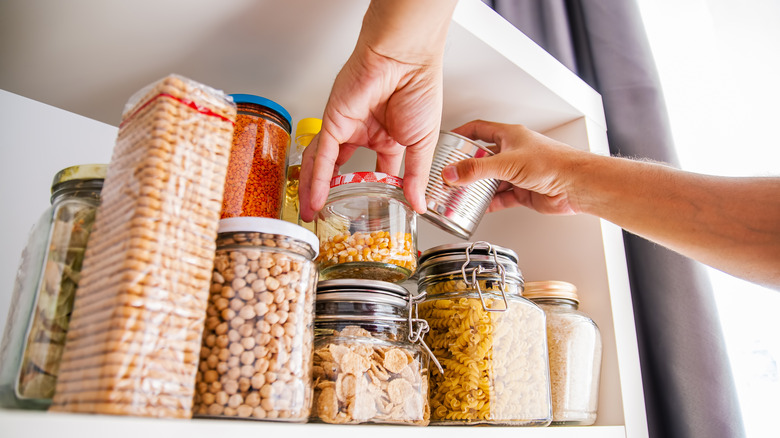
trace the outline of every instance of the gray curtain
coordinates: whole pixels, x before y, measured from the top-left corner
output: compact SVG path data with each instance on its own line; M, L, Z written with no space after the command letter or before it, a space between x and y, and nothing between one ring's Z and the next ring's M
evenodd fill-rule
M745 434L718 316L710 284L699 264L639 237L624 232L625 242L637 329L650 437L739 437ZM484 0L495 10L577 74L603 96L610 146L612 155L647 158L677 165L667 114L658 78L637 5L631 0Z

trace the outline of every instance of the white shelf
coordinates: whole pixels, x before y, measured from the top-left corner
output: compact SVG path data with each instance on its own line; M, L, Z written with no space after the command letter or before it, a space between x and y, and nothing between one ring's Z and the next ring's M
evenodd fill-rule
M169 73L178 73L228 92L255 93L275 100L290 110L294 120L320 115L334 77L354 46L367 0L306 1L204 0L157 2L150 0L115 3L87 0L75 3L47 3L46 8L27 0L7 0L2 8L12 24L0 29L0 38L14 42L16 50L2 52L4 66L0 76L0 120L0 203L10 207L13 214L0 230L0 320L3 326L16 266L29 228L48 203L48 186L55 171L71 164L108 161L123 104L137 89ZM591 315L603 332L604 350L597 426L572 428L494 428L490 433L551 437L596 436L647 437L647 429L634 323L622 238L619 228L591 216L543 216L522 208L487 215L473 239L490 241L516 250L526 280L566 280L578 285L582 298L581 310ZM525 125L580 148L607 155L608 149L602 101L598 94L479 0L461 0L454 14L445 55L443 129L451 129L475 118ZM212 420L178 421L0 411L0 429L7 438L49 432L95 435L105 430L119 436L204 435L226 430L249 433L265 426L264 432L344 434L342 427L327 425L296 425ZM458 240L421 220L419 232L419 249ZM403 428L402 433L473 436L476 428ZM345 170L373 169L372 153L359 152ZM397 427L357 427L379 436L398 432Z
M433 435L446 433L451 438L469 438L487 431L482 427L449 427L433 426L425 427L403 426L304 424L281 423L240 420L207 420L203 419L183 420L155 419L112 416L97 416L77 414L45 413L0 410L0 423L3 427L3 437L23 436L30 437L55 436L59 438L80 438L109 435L113 438L133 438L154 436L200 438L252 436L261 432L264 436L286 436L290 434L297 438L305 434L322 438L341 438L349 436L371 436L377 438L397 438L401 436L412 438L427 438ZM579 438L626 438L625 429L621 426L590 426L586 427L555 427L539 428L491 427L488 431L491 437L500 438L559 438L575 436Z

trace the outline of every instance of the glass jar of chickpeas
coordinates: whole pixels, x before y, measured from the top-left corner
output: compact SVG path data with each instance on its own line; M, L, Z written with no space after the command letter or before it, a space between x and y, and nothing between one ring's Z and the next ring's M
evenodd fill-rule
M318 274L314 260L318 250L318 240L314 234L300 226L276 219L244 217L220 220L215 259L196 384L194 403L194 417L226 417L297 422L306 422L310 413L312 396L311 375L314 299Z
M314 391L313 421L335 424L357 424L366 423L399 424L424 426L428 424L430 415L428 396L428 366L431 352L422 342L422 337L428 328L426 322L415 317L412 298L402 286L386 282L369 280L337 279L319 282L316 301L315 340L313 367Z
M544 311L522 296L523 278L517 264L517 255L514 251L484 242L465 243L437 246L425 252L420 257L419 282L419 316L428 322L430 330L425 339L444 370L431 369L430 383L431 423L443 425L476 425L547 426L551 420L550 386Z
M378 280L398 283L408 279L417 267L417 215L403 195L403 183L401 178L378 172L357 172L333 177L329 196L317 219L317 233L320 240L320 279L336 279L345 278Z
M547 334L551 379L551 389L553 413L552 425L592 425L596 420L602 352L602 343L599 329L593 320L586 314L578 310L580 303L576 285L562 281L537 281L526 283L525 296L537 304L545 311L547 324Z

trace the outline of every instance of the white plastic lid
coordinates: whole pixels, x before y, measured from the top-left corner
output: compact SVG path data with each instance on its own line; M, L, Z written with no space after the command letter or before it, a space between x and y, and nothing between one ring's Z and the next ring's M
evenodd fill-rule
M254 232L287 236L305 243L309 245L314 252L315 259L319 253L319 239L314 233L298 225L285 221L277 219L256 217L233 217L219 220L218 233L237 232Z

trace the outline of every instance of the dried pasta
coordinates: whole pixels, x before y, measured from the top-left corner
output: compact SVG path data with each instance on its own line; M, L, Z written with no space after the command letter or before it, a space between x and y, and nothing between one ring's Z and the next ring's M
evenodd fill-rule
M430 328L426 341L441 364L444 374L432 368L430 386L431 421L437 423L455 422L474 424L484 423L514 425L547 425L551 417L550 396L544 314L539 308L522 298L509 296L509 308L504 312L490 312L485 310L478 295L462 281L447 281L437 283L428 289L429 299L419 305L420 316L428 321ZM483 293L488 308L504 308L504 300L494 293ZM490 282L481 281L482 291L498 289Z

